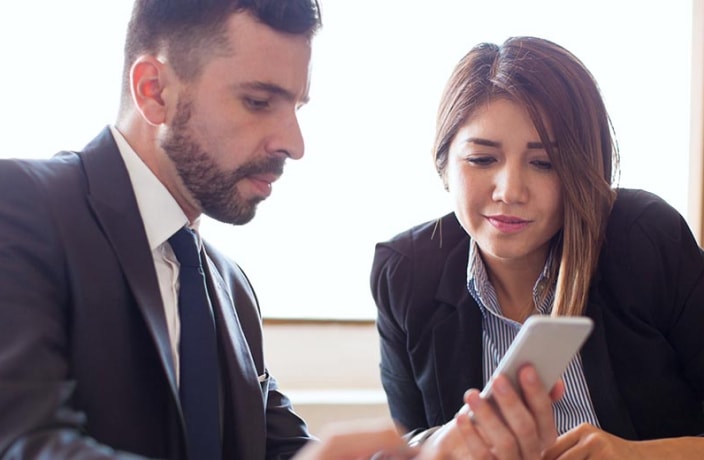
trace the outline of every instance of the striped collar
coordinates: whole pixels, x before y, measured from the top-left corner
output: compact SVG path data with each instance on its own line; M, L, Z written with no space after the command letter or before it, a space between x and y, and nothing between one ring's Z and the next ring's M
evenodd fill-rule
M489 279L486 267L481 257L479 249L475 241L471 240L470 244L467 271L467 287L470 293L475 299L482 310L482 314L490 313L499 317L503 316L494 288ZM548 278L555 259L555 249L551 248L542 271L533 288L532 296L539 314L549 315L552 310L556 281ZM546 295L541 295L546 287L551 290Z

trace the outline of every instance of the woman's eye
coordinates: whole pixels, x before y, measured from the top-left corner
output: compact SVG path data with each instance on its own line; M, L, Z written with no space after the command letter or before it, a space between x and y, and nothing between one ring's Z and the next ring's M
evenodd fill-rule
M474 157L467 157L466 161L473 165L478 166L488 166L497 161L496 160L495 158L490 156L472 156Z
M534 160L530 163L533 165L537 168L543 170L551 170L553 166L552 167L552 163L548 160Z

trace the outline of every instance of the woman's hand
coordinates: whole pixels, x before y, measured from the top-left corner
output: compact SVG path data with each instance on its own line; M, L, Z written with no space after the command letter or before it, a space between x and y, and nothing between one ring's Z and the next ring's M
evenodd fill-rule
M519 379L526 402L515 392L506 378L502 376L494 381L494 400L490 402L481 398L478 390L472 389L465 394L465 403L454 419L446 424L424 443L419 459L539 459L543 451L558 439L552 411L552 402L561 398L564 393L564 385L560 380L549 394L542 384L532 366L527 366L519 371Z
M466 411L460 411L452 420L444 425L438 430L423 444L417 459L422 460L489 459L493 458L483 441L476 428L467 415Z
M704 449L704 437L683 437L642 441L629 441L610 434L589 424L584 423L560 436L555 444L546 451L543 458L549 460L593 459L606 460L616 459L621 460L635 459L639 460L668 458L668 460L700 458Z
M557 439L556 443L545 452L544 459L549 460L559 459L564 460L575 458L583 459L596 458L605 460L614 459L627 460L633 458L646 458L637 452L636 443L628 441L605 432L589 424L584 423L562 435Z
M477 389L469 390L465 395L465 404L451 421L441 427L418 449L409 448L393 426L385 425L341 423L329 426L319 442L311 443L296 456L295 460L341 459L403 459L434 460L471 459L528 460L541 458L541 454L547 447L552 446L557 438L552 412L552 402L561 398L565 388L561 381L548 393L532 366L526 366L519 371L519 378L525 401L519 396L505 377L501 376L494 381L493 401L482 400Z

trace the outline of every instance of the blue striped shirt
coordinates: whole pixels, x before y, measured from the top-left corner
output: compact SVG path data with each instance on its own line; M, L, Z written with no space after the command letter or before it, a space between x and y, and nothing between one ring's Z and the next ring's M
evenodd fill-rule
M476 243L472 242L470 247L467 282L468 290L479 306L482 314L483 364L483 373L484 383L489 380L500 360L519 331L521 324L503 316L496 293L488 278L485 266L480 256ZM599 425L585 379L580 353L570 363L562 378L565 384L565 396L553 404L553 412L558 433L562 434L584 422L588 422L599 428ZM548 285L548 277L549 269L554 257L551 251L542 273L533 288L533 298L539 314L550 315L555 293L555 284ZM542 302L539 301L542 290L547 287L549 291Z

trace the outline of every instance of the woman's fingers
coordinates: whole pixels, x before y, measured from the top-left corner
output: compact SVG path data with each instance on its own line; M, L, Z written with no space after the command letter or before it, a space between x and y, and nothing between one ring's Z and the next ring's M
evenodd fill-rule
M534 368L531 366L526 366L519 371L519 379L526 405L532 414L536 424L538 436L541 441L541 451L553 443L557 438L557 434L552 407L553 400L551 396L547 391Z
M478 432L476 427L469 419L466 412L462 413L458 413L453 420L449 422L429 438L423 446L418 460L448 460L452 459L465 460L489 460L494 458Z
M470 390L466 396L466 401L476 425L476 430L495 456L500 459L525 458L539 458L542 451L555 442L557 435L552 408L552 402L560 398L564 392L564 386L561 382L555 385L550 393L546 389L532 366L526 366L518 373L522 391L522 396L516 391L505 376L499 376L492 381L493 394L490 400L482 399L477 390Z
M510 459L519 458L520 453L520 448L513 432L507 425L501 413L493 403L480 397L478 390L470 390L467 395L467 402L473 414L472 419L485 444L487 444L493 454L499 459ZM494 397L497 398L504 388L494 387Z

